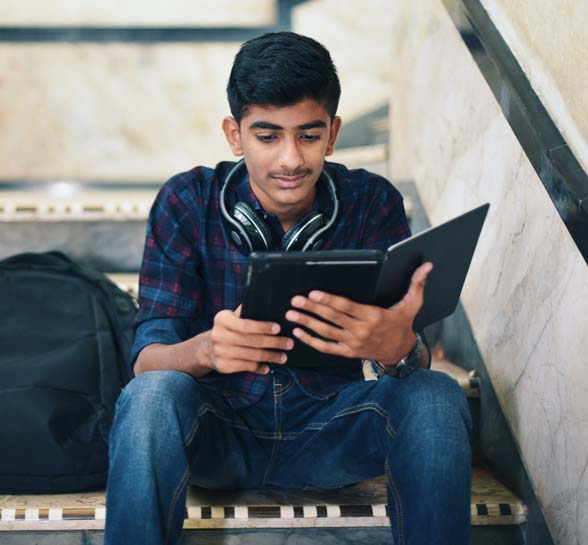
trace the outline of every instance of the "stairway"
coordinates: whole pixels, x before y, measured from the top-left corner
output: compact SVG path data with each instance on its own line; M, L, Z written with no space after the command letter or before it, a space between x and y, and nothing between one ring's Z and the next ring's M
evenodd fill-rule
M191 488L188 495L183 543L289 543L292 538L298 543L319 543L358 541L363 544L388 542L389 538L385 483L381 477L339 491L311 492L293 490L232 492L219 493ZM124 290L137 296L138 270L144 235L146 217L157 188L140 187L132 188L111 188L81 190L73 195L60 196L55 192L34 188L27 191L0 191L0 229L2 233L1 256L26 250L45 250L58 247L79 260L113 272L107 274ZM0 496L0 543L6 543L85 543L102 543L105 515L104 490L89 493L27 496ZM526 519L526 506L482 466L478 428L475 424L472 439L474 465L472 469L472 543L476 545L499 543L510 545L522 544L522 532ZM438 351L432 367L448 374L457 380L468 397L475 423L479 418L479 385L476 375L443 359ZM409 215L418 209L409 197L405 202ZM359 150L355 160L366 160L365 150ZM350 149L345 160L354 159ZM366 380L374 379L366 369Z

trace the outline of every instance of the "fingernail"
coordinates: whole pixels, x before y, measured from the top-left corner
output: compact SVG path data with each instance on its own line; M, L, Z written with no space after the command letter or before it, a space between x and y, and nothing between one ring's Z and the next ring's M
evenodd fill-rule
M288 310L286 314L286 318L290 320L294 321L298 320L299 316L299 313L295 311L291 310Z
M279 324L273 324L272 327L272 332L274 333L278 333L280 331L280 327Z
M300 296L295 296L291 301L294 306L303 306L304 304L304 298Z
M313 291L309 294L309 298L315 301L319 301L322 299L323 295L321 292Z
M289 350L293 348L294 346L294 341L292 339L288 339L286 348Z
M282 354L280 357L280 363L285 363L287 360L287 356L286 354Z
M302 334L302 330L295 328L294 330L293 328L293 333L296 337L300 337Z
M262 373L264 374L268 374L270 370L269 366L265 365L263 366L262 367Z

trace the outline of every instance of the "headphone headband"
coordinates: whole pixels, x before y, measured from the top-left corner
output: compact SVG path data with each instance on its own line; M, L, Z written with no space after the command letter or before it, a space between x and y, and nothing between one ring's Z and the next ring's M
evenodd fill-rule
M269 251L272 245L272 233L262 217L255 209L243 202L237 202L230 213L225 202L228 186L235 173L245 163L243 158L231 168L221 187L219 197L219 205L222 217L227 223L227 227L232 239L242 253L247 255L253 251ZM324 242L320 237L325 234L333 225L338 215L339 205L335 183L329 173L324 168L321 174L325 177L329 194L333 203L333 211L326 222L324 215L314 210L304 216L283 235L281 246L281 251L304 251L316 249Z

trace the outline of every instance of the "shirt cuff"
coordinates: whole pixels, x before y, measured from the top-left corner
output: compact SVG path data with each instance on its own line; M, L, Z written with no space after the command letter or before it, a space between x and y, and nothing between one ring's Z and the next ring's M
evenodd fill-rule
M144 321L137 326L135 334L135 339L131 354L131 367L134 367L137 358L142 349L151 344L176 344L185 340L190 336L186 322L184 320L171 318L158 318Z

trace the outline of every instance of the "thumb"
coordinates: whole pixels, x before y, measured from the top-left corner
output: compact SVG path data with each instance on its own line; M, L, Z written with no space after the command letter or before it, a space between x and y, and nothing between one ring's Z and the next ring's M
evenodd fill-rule
M403 300L412 308L415 314L419 311L423 304L424 298L424 289L427 277L433 268L433 264L430 262L426 262L416 269L412 276L409 288Z

